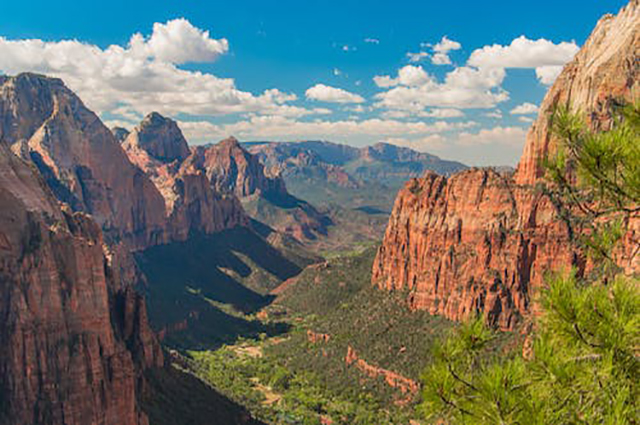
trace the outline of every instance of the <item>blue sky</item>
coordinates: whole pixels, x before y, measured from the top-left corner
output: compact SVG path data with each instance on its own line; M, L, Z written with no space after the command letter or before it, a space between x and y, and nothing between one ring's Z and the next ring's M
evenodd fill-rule
M604 13L616 13L627 1L404 1L287 1L271 2L135 1L85 2L65 0L57 1L8 2L0 16L0 72L9 74L30 70L60 76L108 123L131 127L153 109L177 119L191 143L209 142L233 134L244 140L290 140L318 138L359 145L385 141L407 146L476 165L515 164L520 155L526 131L546 90L563 63L570 59Z

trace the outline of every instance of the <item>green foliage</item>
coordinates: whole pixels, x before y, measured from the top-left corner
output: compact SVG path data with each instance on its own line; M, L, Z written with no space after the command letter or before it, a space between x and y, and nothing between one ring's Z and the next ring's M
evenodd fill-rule
M640 339L640 280L636 277L621 275L615 264L615 247L626 232L629 219L638 212L640 197L639 108L625 107L610 131L598 133L589 131L580 116L559 109L554 118L555 131L562 141L558 154L547 162L549 176L554 183L571 224L583 230L582 240L589 256L604 271L599 280L589 281L578 277L575 272L565 275L550 275L547 288L539 294L540 313L530 345L525 344L526 357L514 350L495 355L487 349L493 333L477 320L463 326L434 349L434 361L423 374L424 390L421 410L427 420L466 424L633 424L640 422L638 409L640 373L639 355Z
M581 240L587 252L594 260L603 265L604 276L610 278L619 271L613 254L615 245L623 235L623 230L632 215L637 215L640 210L640 103L619 108L614 114L613 126L609 131L599 132L592 131L585 123L581 115L571 112L568 108L558 108L552 117L554 133L560 138L561 143L555 156L545 161L547 176L555 185L556 195L567 206L580 213L567 215L573 225L582 230Z
M452 423L469 424L586 424L602 423L613 424L636 423L638 416L637 401L640 397L638 381L640 371L637 353L640 342L640 281L619 276L610 286L594 285L585 287L573 274L564 277L556 276L541 296L541 301L544 311L539 322L531 359L526 360L515 351L496 356L487 350L487 343L492 337L492 333L479 319L459 328L443 343L435 348L435 360L424 373L424 401L420 409L428 419L435 421L444 418Z

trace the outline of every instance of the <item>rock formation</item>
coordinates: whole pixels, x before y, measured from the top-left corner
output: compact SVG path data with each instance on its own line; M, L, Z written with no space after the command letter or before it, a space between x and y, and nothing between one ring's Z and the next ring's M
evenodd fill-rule
M5 143L0 143L0 328L0 422L9 425L23 425L148 424L137 403L138 383L142 368L162 364L162 356L159 347L147 325L144 302L129 289L120 288L105 252L100 227L87 215L61 208L34 168L14 155Z
M146 175L139 169L132 165L111 132L94 113L87 109L79 98L65 86L61 80L30 74L22 74L15 77L0 77L0 140L11 145L15 153L34 162L56 196L75 210L89 213L103 228L106 238L109 242L124 240L137 247L155 243L161 235L164 222L164 207L162 198Z
M543 101L538 119L529 131L523 156L514 177L508 173L477 169L462 172L447 179L431 174L409 181L398 195L386 233L373 267L372 283L389 290L407 288L411 290L410 301L412 308L422 309L457 320L479 311L493 324L506 329L513 328L519 317L531 311L533 292L543 284L544 274L551 270L561 270L573 266L584 269L586 262L574 243L574 230L562 220L553 203L537 185L544 174L539 160L554 150L555 143L549 131L550 114L556 105L566 105L587 113L592 127L600 130L609 126L612 106L619 102L632 101L638 96L640 32L640 9L638 0L632 0L616 17L605 16L572 62L567 65ZM626 269L640 270L637 256L624 260ZM638 233L637 225L631 231Z
M129 130L126 129L121 127L112 127L111 130L112 133L118 142L122 143L128 136L130 134Z
M264 167L257 158L241 147L237 139L231 137L207 148L197 148L191 161L204 169L214 188L220 192L232 192L241 199L256 194L266 197L276 198L288 195L284 182L278 175L268 176L265 172Z
M248 226L248 219L236 197L215 190L210 183L203 169L192 166L191 159L192 155L185 138L175 122L156 113L150 113L129 135L123 143L123 147L131 161L146 173L163 197L166 207L166 241L183 241L193 232L212 233L240 225Z

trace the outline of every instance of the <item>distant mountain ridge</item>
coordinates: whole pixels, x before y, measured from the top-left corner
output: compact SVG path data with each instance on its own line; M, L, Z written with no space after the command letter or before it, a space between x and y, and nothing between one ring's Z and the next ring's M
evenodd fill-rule
M299 142L252 142L244 144L248 150L259 158L269 173L281 175L292 194L303 198L317 205L336 204L344 208L373 208L387 212L391 210L396 193L408 179L424 176L426 171L432 171L445 176L467 168L463 163L443 160L433 155L386 143L380 143L361 148L325 141L301 141Z

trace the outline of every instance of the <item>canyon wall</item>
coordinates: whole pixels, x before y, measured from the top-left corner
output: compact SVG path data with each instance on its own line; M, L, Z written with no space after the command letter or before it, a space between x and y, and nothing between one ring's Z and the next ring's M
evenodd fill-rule
M163 365L162 353L146 322L146 310L143 300L129 289L119 287L105 250L100 227L87 215L61 207L33 166L14 155L4 143L0 143L0 337L0 422L9 425L79 425L94 424L98 425L147 424L147 418L141 411L137 402L140 375L143 368Z
M459 321L479 311L489 322L503 329L512 329L520 318L531 311L533 294L544 282L545 272L573 267L584 270L585 260L575 243L575 230L562 220L557 208L539 184L543 176L541 159L553 152L556 144L550 132L550 116L556 105L566 105L587 114L589 123L593 129L606 129L611 123L611 110L614 105L637 100L640 63L640 9L638 0L633 0L615 16L603 16L579 53L564 69L543 101L538 118L528 133L523 155L515 176L486 169L467 170L447 178L429 174L422 178L409 181L398 195L384 238L373 267L372 283L388 290L410 289L410 306ZM640 270L637 256L632 248L622 265L628 270ZM638 240L637 220L632 223L630 240Z

